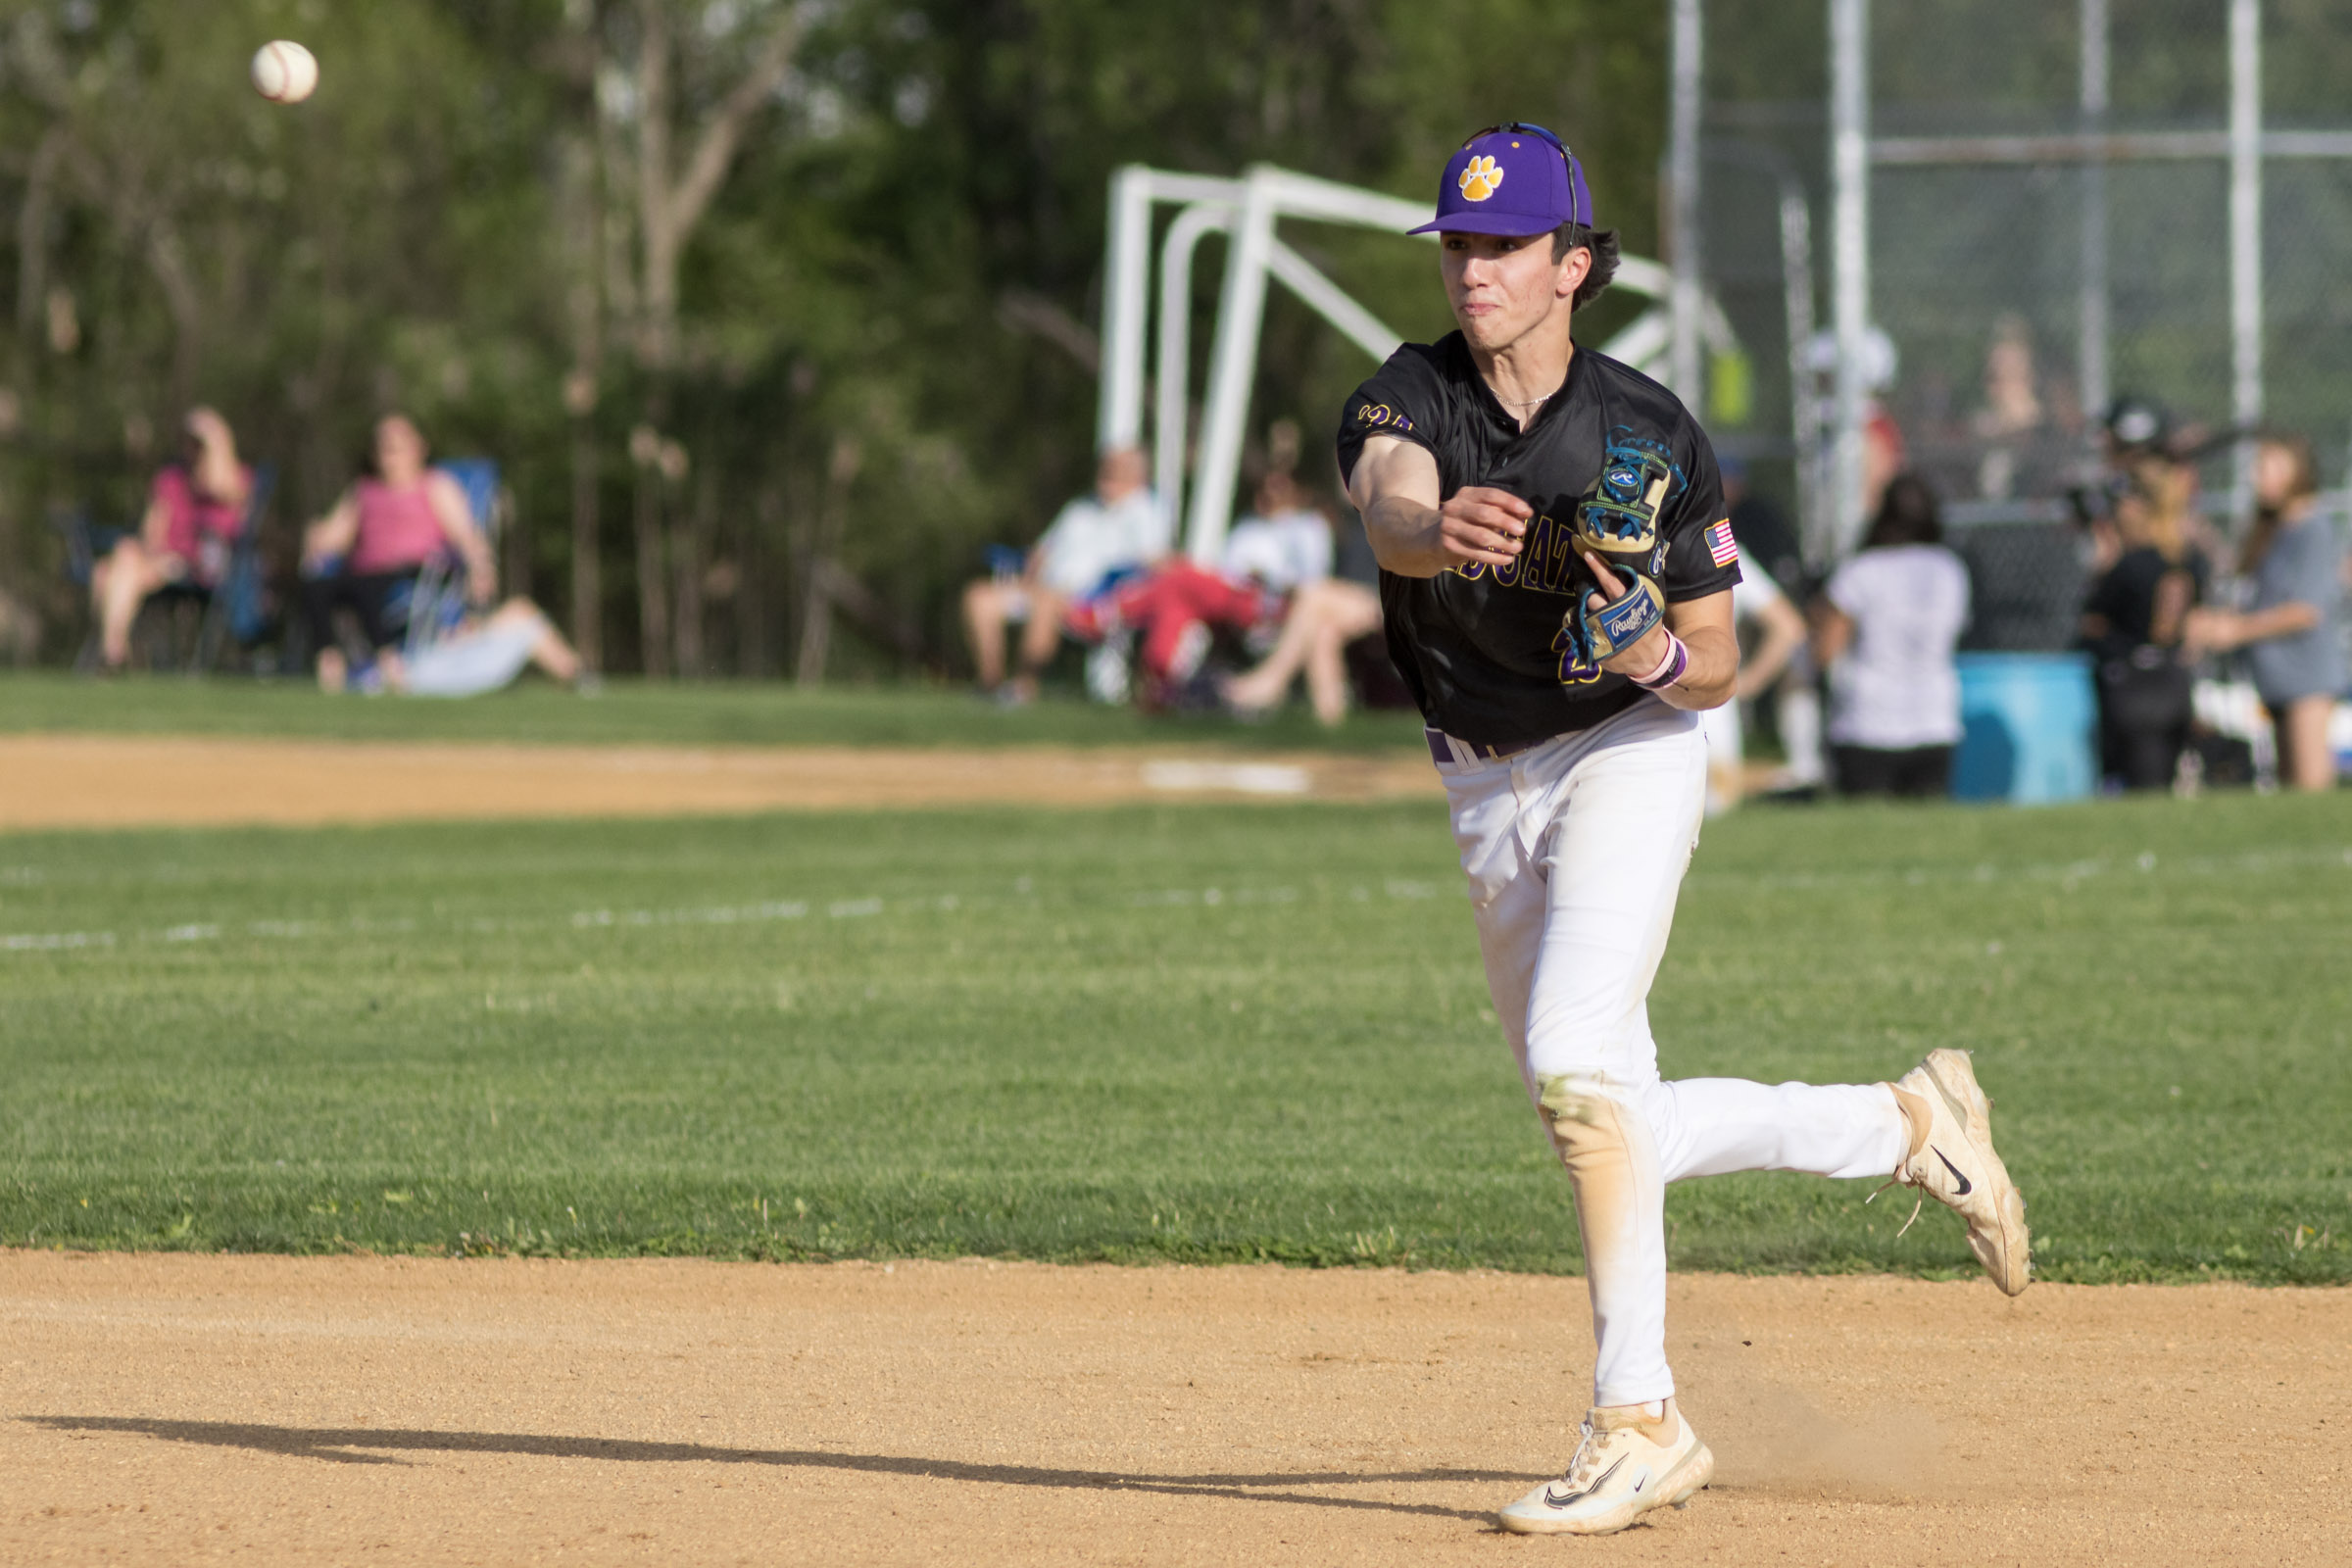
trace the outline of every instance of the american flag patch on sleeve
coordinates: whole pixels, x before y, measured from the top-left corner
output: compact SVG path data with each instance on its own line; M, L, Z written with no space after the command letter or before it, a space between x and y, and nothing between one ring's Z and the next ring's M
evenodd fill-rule
M1738 559L1738 547L1728 518L1711 525L1704 533L1713 564L1718 567L1735 564Z

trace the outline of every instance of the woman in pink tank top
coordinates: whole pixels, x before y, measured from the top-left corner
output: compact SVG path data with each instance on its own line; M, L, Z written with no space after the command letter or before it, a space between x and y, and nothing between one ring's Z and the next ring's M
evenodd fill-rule
M233 542L242 531L253 473L238 461L233 434L222 416L201 406L189 412L184 428L189 450L185 462L166 466L156 475L138 532L121 540L91 570L91 611L99 623L101 656L107 669L119 669L127 662L131 629L144 599L167 586L191 580L207 588L216 587L225 569Z
M358 480L351 493L357 514L355 539L345 569L360 574L412 570L440 556L449 545L449 537L434 508L428 474L404 487L371 477Z
M349 676L349 665L332 624L336 609L349 609L359 618L363 638L376 651L392 646L405 636L408 600L419 568L447 552L464 564L468 599L478 607L491 604L497 587L494 563L463 491L448 474L426 467L427 446L413 420L394 413L378 422L374 434L374 475L359 480L325 516L306 529L303 561L305 599L321 689L340 692Z

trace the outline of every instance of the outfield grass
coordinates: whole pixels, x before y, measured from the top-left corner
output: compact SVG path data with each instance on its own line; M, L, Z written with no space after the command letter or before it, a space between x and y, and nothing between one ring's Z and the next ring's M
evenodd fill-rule
M51 672L0 674L0 732L90 732L401 741L478 741L583 744L981 747L1019 745L1184 744L1254 750L1307 749L1354 752L1419 748L1419 719L1410 713L1354 714L1339 729L1326 731L1300 707L1249 725L1220 714L1154 715L1059 697L1010 711L981 701L966 689L939 686L831 686L805 690L778 683L659 683L617 678L591 700L533 677L493 696L460 702L324 696L305 681L144 676L99 681Z
M1416 806L793 816L693 822L30 835L0 840L0 1242L45 1246L330 1250L345 1248L800 1257L962 1253L1574 1269L1579 1258L1568 1196L1496 1038L1439 807ZM2052 1279L2352 1280L2352 814L2343 801L2233 798L2015 812L1938 808L1753 809L1707 831L1652 1008L1669 1073L1873 1080L1897 1074L1936 1044L1975 1049ZM1966 1271L1958 1222L1934 1209L1900 1242L1897 1193L1864 1209L1865 1184L1762 1176L1688 1183L1670 1196L1673 1256L1687 1268Z

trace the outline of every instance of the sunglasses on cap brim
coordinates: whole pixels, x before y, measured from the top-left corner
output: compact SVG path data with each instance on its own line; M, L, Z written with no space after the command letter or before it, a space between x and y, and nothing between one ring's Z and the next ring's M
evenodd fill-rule
M1522 133L1534 136L1551 146L1566 159L1573 162L1573 153L1558 135L1547 128L1532 122L1512 122L1485 127L1470 134L1460 146L1465 149L1486 136L1501 133Z

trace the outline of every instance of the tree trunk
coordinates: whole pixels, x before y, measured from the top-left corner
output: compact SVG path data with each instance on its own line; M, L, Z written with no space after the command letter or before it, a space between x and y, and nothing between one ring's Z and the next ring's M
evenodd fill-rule
M633 519L640 619L640 655L643 673L652 678L666 678L669 673L669 598L662 538L662 480L656 463L641 461L635 466Z
M803 574L803 616L795 683L806 688L821 684L829 653L833 601L829 579L834 566L832 559L846 523L850 488L862 465L862 451L855 436L836 434L828 466L826 489L807 554L808 564Z
M572 642L586 668L600 671L604 666L602 629L601 522L599 501L599 460L593 416L575 416L572 421L570 462L571 475L571 612Z
M499 587L502 595L528 598L534 597L532 550L529 525L511 489L503 485L495 506L504 514L500 544L503 559L499 566Z
M28 166L17 231L19 261L17 317L20 334L30 344L38 337L47 288L47 262L54 187L59 166L67 149L66 134L62 127L52 127L37 145Z
M705 591L707 574L710 565L716 508L714 468L707 462L700 465L693 501L686 509L683 527L674 532L674 571L676 590L675 639L677 671L685 679L702 679L709 673Z
M740 553L743 574L735 609L738 642L738 673L746 678L762 679L774 673L774 635L776 544L782 533L785 511L781 486L771 479L760 487L750 514L750 525L742 530Z
M558 230L566 281L566 312L571 363L562 390L569 419L570 518L570 625L574 647L587 670L603 669L600 474L595 419L604 350L605 291L605 145L609 137L597 92L601 34L595 3L567 6L564 61L572 96L558 145Z

